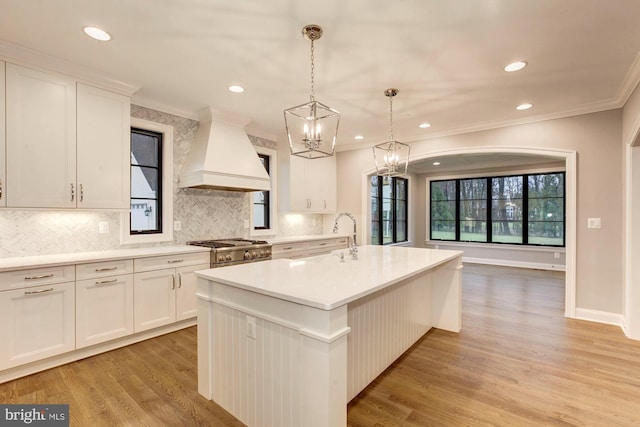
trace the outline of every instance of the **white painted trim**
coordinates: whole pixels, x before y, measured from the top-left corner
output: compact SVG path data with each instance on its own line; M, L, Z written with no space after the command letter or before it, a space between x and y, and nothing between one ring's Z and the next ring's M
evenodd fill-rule
M618 326L624 329L624 322L623 315L621 314L600 311L582 308L577 308L575 318L577 319L600 323L613 325Z
M162 179L163 193L162 191L163 203L162 210L163 232L159 234L139 235L130 235L130 218L129 211L125 212L121 215L121 225L120 236L121 244L132 244L151 243L173 241L173 215L174 209L173 198L174 194L173 175L173 127L171 126L137 118L131 117L131 126L164 134L163 135L163 144L162 161L163 175Z
M565 265L559 264L536 263L530 262L516 261L499 259L495 259L472 257L462 257L463 263L491 265L522 268L543 270L566 271Z

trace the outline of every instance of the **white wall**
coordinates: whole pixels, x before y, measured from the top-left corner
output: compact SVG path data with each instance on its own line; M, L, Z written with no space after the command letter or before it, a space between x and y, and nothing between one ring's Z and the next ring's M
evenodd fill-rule
M618 109L602 112L497 129L412 142L412 159L454 149L491 147L502 148L535 148L545 150L568 150L577 152L577 193L576 308L619 314L623 313L623 239L622 186L623 182L622 124L622 111ZM338 182L342 184L338 196L338 207L340 211L349 211L363 217L362 190L362 174L371 169L373 163L371 148L338 152ZM425 227L419 224L424 213L424 206L422 213L418 212L412 240L417 241L425 236ZM591 217L599 217L602 221L602 229L586 229L587 219ZM359 224L359 229L369 224Z

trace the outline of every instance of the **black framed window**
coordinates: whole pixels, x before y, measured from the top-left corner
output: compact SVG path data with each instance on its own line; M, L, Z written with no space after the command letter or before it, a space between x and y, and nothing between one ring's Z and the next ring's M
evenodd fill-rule
M254 228L255 230L268 229L270 228L270 192L268 191L253 192ZM270 156L263 154L258 154L259 157L268 174L270 173Z
M372 217L371 226L371 244L390 244L408 241L408 180L403 178L380 176L371 176L371 213Z
M162 233L162 140L164 136L160 133L131 127L131 207L130 234L149 234Z
M517 244L528 245L565 246L565 172L554 172L552 173L529 174L431 181L430 186L431 199L430 204L430 240L436 240Z

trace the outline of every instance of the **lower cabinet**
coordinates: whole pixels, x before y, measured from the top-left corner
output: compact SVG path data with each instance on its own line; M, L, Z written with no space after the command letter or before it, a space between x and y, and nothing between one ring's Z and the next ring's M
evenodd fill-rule
M119 338L133 333L133 274L76 281L76 347L81 348L113 339Z
M330 238L318 240L298 241L294 243L280 243L272 245L272 259L278 259L283 258L294 259L307 257L326 254L330 253L334 250L336 250L348 248L349 242L349 237L341 237Z
M197 316L197 300L196 296L197 280L194 271L208 269L210 265L209 253L197 253L177 256L161 256L134 260L134 332L139 332Z
M0 292L0 357L0 370L13 367L49 357L58 355L75 349L75 282L66 282L4 291Z

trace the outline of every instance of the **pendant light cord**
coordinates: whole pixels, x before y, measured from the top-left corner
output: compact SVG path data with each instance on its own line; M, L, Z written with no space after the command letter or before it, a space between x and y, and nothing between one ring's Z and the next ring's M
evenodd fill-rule
M390 132L390 141L394 141L393 130L393 96L389 96L390 104L390 120L389 124Z
M311 74L310 72L311 80L310 101L315 101L314 82L314 41L312 38L311 43L310 55L311 65Z

